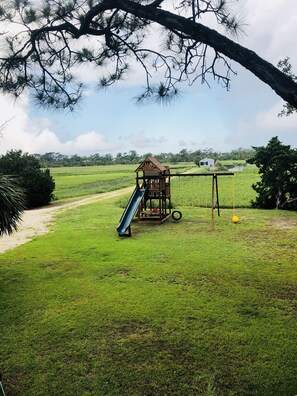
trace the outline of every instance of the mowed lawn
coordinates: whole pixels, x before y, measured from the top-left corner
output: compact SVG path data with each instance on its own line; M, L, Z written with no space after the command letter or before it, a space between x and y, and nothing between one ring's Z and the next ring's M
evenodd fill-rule
M297 387L296 298L297 214L293 212L256 210L241 208L235 209L241 223L235 225L231 221L234 209L223 209L212 226L210 207L180 206L184 216L180 222L168 221L160 226L132 224L132 238L118 238L115 228L122 213L122 200L113 199L67 211L59 216L50 233L0 256L1 289L0 293L1 371L7 396L106 395L174 395L223 396L228 395L295 396Z

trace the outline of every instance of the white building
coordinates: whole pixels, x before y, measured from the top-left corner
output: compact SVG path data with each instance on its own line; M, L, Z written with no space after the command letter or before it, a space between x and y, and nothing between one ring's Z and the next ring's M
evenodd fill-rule
M206 167L213 167L215 164L215 160L210 158L204 158L199 161L199 166Z

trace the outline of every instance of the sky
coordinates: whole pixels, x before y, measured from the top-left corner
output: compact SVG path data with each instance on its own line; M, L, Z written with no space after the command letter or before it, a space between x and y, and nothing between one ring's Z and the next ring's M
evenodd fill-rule
M200 84L191 87L183 86L181 98L165 106L153 103L137 106L134 99L143 87L144 77L139 70L134 72L121 84L99 93L90 89L79 107L73 112L64 113L41 109L33 105L27 94L15 101L8 96L0 95L0 125L5 124L0 137L0 155L11 149L19 149L32 154L36 153L57 152L68 155L116 154L135 150L140 154L149 153L171 152L176 153L183 149L191 151L211 148L222 153L234 149L266 145L271 137L276 136L284 143L297 149L297 113L289 117L278 117L278 113L282 110L283 102L272 89L238 64L231 62L238 75L232 78L231 88L228 92L210 78L211 88ZM237 41L242 45L253 50L266 60L276 65L278 61L288 56L297 75L297 53L296 48L297 26L297 0L239 0L234 6L244 24L244 34L240 35ZM91 84L95 73L87 78Z

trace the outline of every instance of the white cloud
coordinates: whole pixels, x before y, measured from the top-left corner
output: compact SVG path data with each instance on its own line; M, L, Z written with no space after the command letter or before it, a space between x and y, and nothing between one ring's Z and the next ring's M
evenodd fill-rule
M54 132L47 128L36 135L34 139L30 143L30 147L27 151L35 153L55 152L59 152L63 154L70 155L77 154L84 155L88 155L104 151L115 150L117 147L109 143L108 143L104 135L94 131L87 132L79 135L73 139L62 142L59 138Z
M91 154L96 152L117 150L117 145L108 142L104 135L95 131L88 131L64 142L60 138L54 129L51 121L47 118L38 119L33 123L29 118L27 114L28 103L25 97L16 103L9 101L7 97L0 96L0 105L1 109L0 120L0 125L4 125L1 132L0 149L0 154L4 154L7 150L20 149L25 152L42 154L46 152L59 152L63 154Z
M153 136L148 136L143 132L136 132L138 133L131 134L127 136L128 141L136 147L134 148L141 148L143 149L149 147L158 147L159 145L167 142L167 139L163 136L161 136L157 138Z
M26 98L22 98L15 102L11 100L10 96L0 96L0 106L1 110L0 117L0 125L4 125L1 131L0 149L0 153L3 153L10 149L22 149L27 142L27 135L24 131L29 123L29 120L26 111L27 103Z
M283 143L288 144L295 148L297 147L297 115L296 113L288 117L277 117L282 107L282 103L278 102L266 110L260 111L253 119L249 120L242 119L237 123L236 128L226 139L226 143L232 143L239 146L257 146L266 145L269 140L274 136L278 136Z
M241 7L241 12L247 25L245 29L247 36L242 38L242 44L246 45L257 52L262 56L275 64L281 59L289 55L293 62L297 64L297 55L295 50L294 52L296 37L297 15L296 0L268 0L246 0L246 2L239 2L237 7Z
M278 117L278 114L282 108L282 104L283 103L279 102L273 106L266 111L263 111L258 114L256 118L256 125L259 130L265 130L269 131L273 134L281 133L286 135L293 133L297 134L297 112L288 117L284 116L282 117Z
M102 151L114 150L116 148L112 144L108 143L103 135L95 131L91 131L84 134L79 135L73 140L68 141L62 145L64 150L61 150L61 152L75 152L92 153Z

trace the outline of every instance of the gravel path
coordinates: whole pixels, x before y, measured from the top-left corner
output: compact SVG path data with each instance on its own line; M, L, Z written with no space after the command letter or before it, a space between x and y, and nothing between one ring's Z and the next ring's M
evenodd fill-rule
M83 198L72 202L57 203L41 208L25 211L22 217L22 221L19 226L18 231L9 236L5 235L0 238L0 253L10 250L33 239L35 236L45 234L49 231L49 227L53 222L57 213L67 210L75 208L79 206L88 204L108 199L126 194L132 192L133 187L126 188L110 192L98 194L87 198Z

